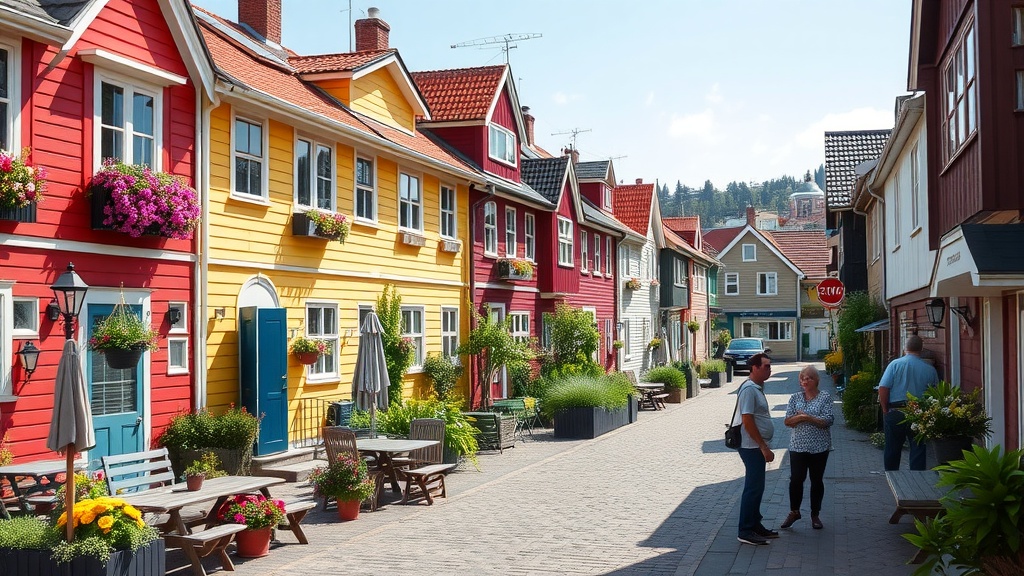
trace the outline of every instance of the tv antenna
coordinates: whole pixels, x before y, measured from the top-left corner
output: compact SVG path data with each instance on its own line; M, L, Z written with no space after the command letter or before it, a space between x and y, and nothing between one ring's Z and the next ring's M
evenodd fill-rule
M574 129L566 131L554 133L550 134L553 136L558 135L571 135L571 141L570 145L571 149L577 149L576 143L578 134L590 132L593 130L591 129L572 128Z
M494 45L502 45L501 49L505 57L505 63L509 64L509 50L519 47L512 42L515 42L543 37L541 33L510 33L504 35L481 38L457 43L450 46L452 49L466 47L486 47Z

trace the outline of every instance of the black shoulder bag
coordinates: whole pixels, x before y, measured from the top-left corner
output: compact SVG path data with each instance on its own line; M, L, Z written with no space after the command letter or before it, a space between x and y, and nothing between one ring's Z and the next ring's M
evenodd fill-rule
M737 393L737 397L732 418L727 425L727 430L725 433L725 444L727 448L734 449L739 449L741 446L741 430L742 422L737 425L731 425L735 421L735 417L738 410L738 406L739 396L742 390L742 385L741 388Z

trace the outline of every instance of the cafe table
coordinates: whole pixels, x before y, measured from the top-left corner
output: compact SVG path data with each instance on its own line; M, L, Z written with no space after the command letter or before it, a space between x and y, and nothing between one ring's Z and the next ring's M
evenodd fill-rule
M642 397L639 407L642 408L648 407L653 410L658 410L658 404L656 400L655 395L664 391L664 384L660 383L654 383L642 382L634 385L641 391Z
M418 449L435 445L440 442L436 440L419 440L377 437L379 438L357 438L357 448L360 452L372 454L380 467L391 482L393 491L398 493L402 492L393 460L396 456Z
M58 475L66 474L67 468L67 461L63 459L28 462L0 466L0 477L7 480L15 497L18 499L20 508L24 511L30 511L34 509L30 501L30 497L54 493L63 483L56 480ZM81 470L85 468L85 462L75 465L76 470Z

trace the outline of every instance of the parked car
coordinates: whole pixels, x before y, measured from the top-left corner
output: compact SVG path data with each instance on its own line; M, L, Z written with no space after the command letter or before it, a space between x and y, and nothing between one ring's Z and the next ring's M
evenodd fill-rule
M766 347L763 340L759 338L733 338L726 347L723 356L726 362L730 363L733 367L733 372L744 371L749 372L747 365L747 360L756 354L761 353L770 353L771 349Z

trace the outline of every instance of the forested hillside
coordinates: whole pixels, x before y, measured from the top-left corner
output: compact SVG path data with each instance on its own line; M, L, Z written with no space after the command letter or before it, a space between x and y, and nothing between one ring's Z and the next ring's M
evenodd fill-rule
M752 206L760 210L775 212L781 215L787 215L789 211L789 195L793 193L795 185L803 181L803 177L784 176L760 183L730 182L724 190L716 189L710 181L705 181L703 188L692 188L677 181L672 190L667 183L659 184L658 193L663 217L700 215L702 227L709 228L722 225L727 219L744 217L746 206ZM820 165L814 172L812 177L819 187L824 191L824 166Z

